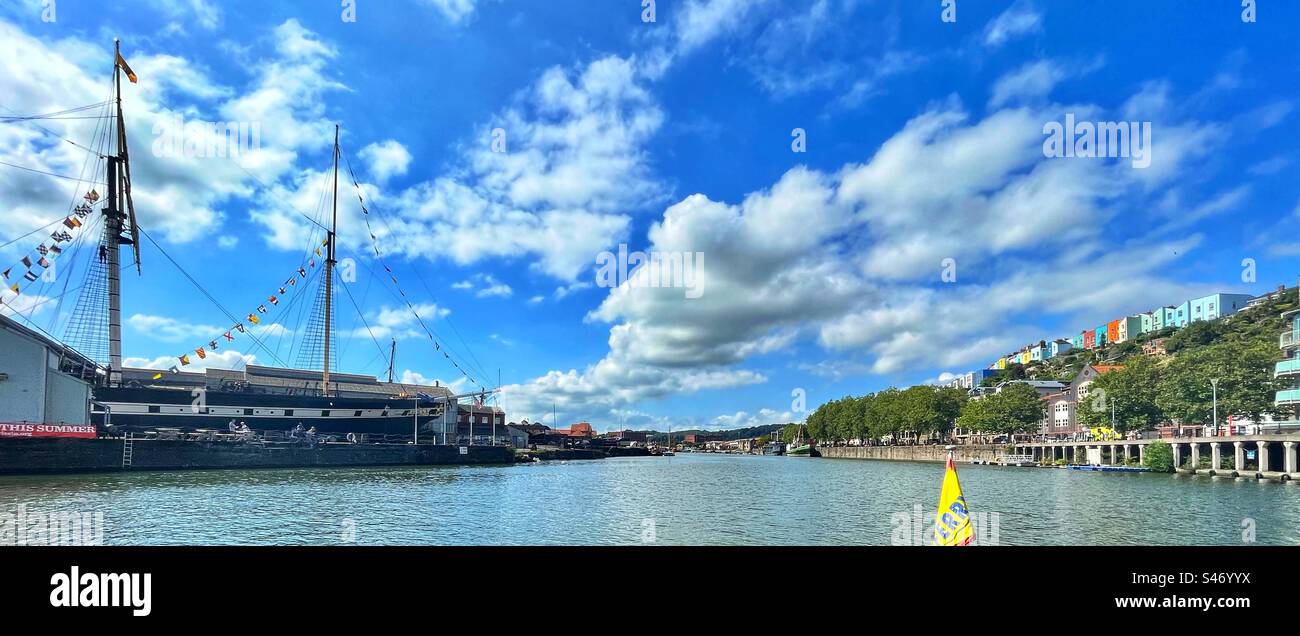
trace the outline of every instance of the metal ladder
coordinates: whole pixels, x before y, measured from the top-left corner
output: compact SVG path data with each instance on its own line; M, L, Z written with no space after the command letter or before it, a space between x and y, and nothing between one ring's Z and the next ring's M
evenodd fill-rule
M133 435L131 432L127 432L124 437L124 441L122 457L122 469L131 469L133 458Z

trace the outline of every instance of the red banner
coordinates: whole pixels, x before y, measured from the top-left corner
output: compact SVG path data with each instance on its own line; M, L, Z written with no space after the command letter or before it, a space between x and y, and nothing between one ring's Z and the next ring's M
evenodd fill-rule
M42 424L30 423L0 423L0 438L81 438L92 439L97 437L96 425L85 425Z

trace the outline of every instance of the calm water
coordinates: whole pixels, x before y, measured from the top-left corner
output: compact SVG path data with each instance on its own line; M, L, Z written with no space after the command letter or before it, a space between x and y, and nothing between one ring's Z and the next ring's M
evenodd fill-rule
M634 458L492 467L187 472L0 478L0 513L13 514L22 503L29 512L104 512L106 544L344 544L460 545L528 544L639 545L647 537L660 544L752 545L805 544L890 544L893 513L911 512L916 503L933 512L943 471L940 464L688 454L669 458ZM1258 544L1300 544L1300 486L1205 478L1087 473L965 465L958 468L973 512L999 512L998 537L1002 545L1145 544L1242 544L1242 520L1253 519Z

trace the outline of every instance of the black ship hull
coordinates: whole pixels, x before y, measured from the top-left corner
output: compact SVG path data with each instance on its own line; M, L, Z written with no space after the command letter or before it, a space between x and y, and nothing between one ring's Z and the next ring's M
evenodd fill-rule
M377 435L413 435L418 427L420 434L443 434L445 404L431 399L370 397L333 397L269 394L249 392L138 387L97 387L93 392L95 404L91 410L91 421L98 426L102 435L172 428L188 431L207 429L226 431L231 424L244 424L254 431L289 431L301 426L304 430L315 427L317 433L344 436L350 433ZM107 417L100 404L108 407Z

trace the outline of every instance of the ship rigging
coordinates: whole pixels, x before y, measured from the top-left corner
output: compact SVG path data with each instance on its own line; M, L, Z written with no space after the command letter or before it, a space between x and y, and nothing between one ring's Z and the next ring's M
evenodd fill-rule
M132 85L138 81L115 40L111 97L102 103L40 115L0 118L0 123L20 123L67 118L98 110L101 114L89 147L68 139L42 126L43 130L89 153L90 172L76 178L35 170L91 188L63 221L63 226L37 247L38 261L23 257L24 274L4 269L6 312L47 334L31 317L38 306L55 300L57 321L64 297L79 292L64 333L67 343L103 365L95 376L93 419L109 432L169 427L185 429L220 428L228 420L261 430L291 430L298 427L315 428L319 433L397 435L414 432L416 438L448 441L448 430L455 430L457 400L472 397L480 403L499 392L477 382L472 374L487 377L474 357L456 356L432 331L384 258L363 191L340 146L340 126L335 126L328 226L295 209L312 222L311 236L323 229L325 240L313 239L304 261L268 298L243 319L228 311L155 240L137 223L127 130L122 104L124 75ZM385 288L408 309L439 355L477 389L457 395L447 387L394 382L395 339L389 352L383 351L347 285L342 285L388 368L388 381L336 371L338 342L334 336L340 165L346 162L371 244L374 262L384 270ZM175 358L175 364L161 370L124 367L122 348L122 271L131 267L142 277L141 239L147 241L232 321L230 328ZM263 339L274 334L276 324L260 324L287 296L286 309L307 295L306 288L319 277L317 292L299 361L303 369L246 364L243 370L206 369L198 373L187 368L238 338L245 338L278 362L280 356ZM39 290L54 284L41 275L53 269L51 260L65 254L87 260L82 286L67 289L72 270L64 274L63 292L50 296L29 293L35 283ZM122 264L122 246L131 248L132 262ZM57 220L0 248L59 224ZM102 166L103 182L87 177ZM26 292L26 305L16 301ZM100 239L91 246L96 229Z

